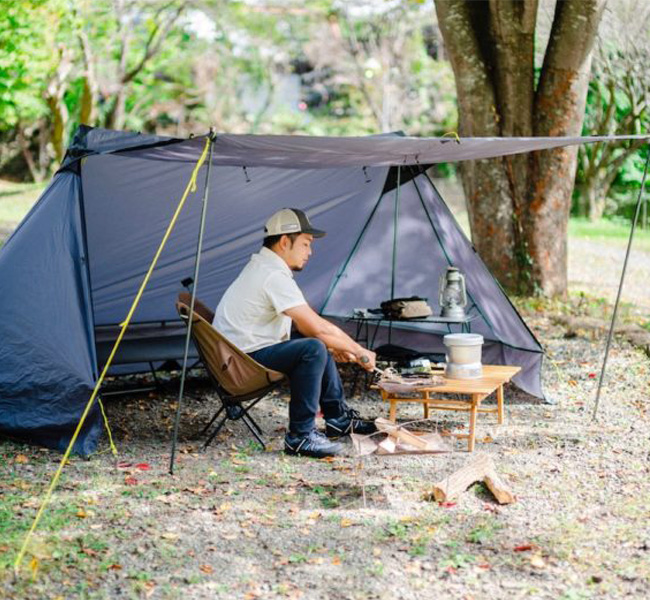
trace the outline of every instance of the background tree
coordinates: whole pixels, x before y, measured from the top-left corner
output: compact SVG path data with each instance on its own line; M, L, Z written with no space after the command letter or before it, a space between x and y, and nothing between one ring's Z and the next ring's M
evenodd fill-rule
M552 26L540 70L536 73L535 40L538 12L538 0L491 0L487 2L466 2L462 0L436 0L436 11L446 50L454 70L459 108L459 133L464 136L573 136L581 133L593 47L604 6L604 0L559 0L552 8ZM462 164L461 172L468 205L473 241L482 257L507 289L522 293L565 294L567 289L567 227L576 166L577 148L569 147L525 155Z
M58 0L27 0L23 2L12 2L5 7L0 24L0 47L4 48L0 56L0 135L8 145L0 155L3 163L15 154L21 156L33 180L40 181L45 178L51 160L62 158L67 110L62 101L67 88L73 59L64 39L69 37L71 23L67 17L64 4Z
M595 48L592 69L592 78L589 86L584 127L585 134L618 135L643 133L649 129L650 122L650 5L644 0L620 0L610 5L603 20L602 31ZM612 193L615 183L623 184L632 181L638 185L642 174L644 160L635 155L646 142L638 141L619 144L612 143L587 145L580 147L577 178L578 214L589 217L592 221L600 219L607 208L612 212L616 211L619 203Z
M310 104L315 111L362 117L368 133L386 132L404 128L411 135L431 136L445 133L455 126L457 116L453 78L453 74L446 61L431 60L428 54L432 26L422 26L431 16L430 5L417 2L388 3L370 8L364 4L340 3L330 7L325 19L313 24L309 41L304 48L306 58L312 66L311 74L315 82L313 99Z

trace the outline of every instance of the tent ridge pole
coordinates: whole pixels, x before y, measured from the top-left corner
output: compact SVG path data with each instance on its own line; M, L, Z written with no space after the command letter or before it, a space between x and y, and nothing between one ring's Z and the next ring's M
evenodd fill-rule
M397 174L396 191L394 207L394 223L393 242L392 261L391 284L391 301L395 296L395 277L397 253L398 226L399 216L399 209L401 185L401 165L397 165Z
M384 195L382 187L382 190L359 235L346 259L338 270L327 294L319 310L318 313L322 315L328 303L342 276L345 272L349 263L354 256L379 206Z
M200 262L206 218L212 162L212 158L214 143L216 137L211 127L209 135L210 144L208 154L208 159L200 222L195 259L194 276L190 305L190 310L186 334L182 367L181 379L177 403L177 407L174 424L170 461L169 474L174 475L174 464L179 426L186 376L190 342L193 322L193 318L197 286L198 288Z

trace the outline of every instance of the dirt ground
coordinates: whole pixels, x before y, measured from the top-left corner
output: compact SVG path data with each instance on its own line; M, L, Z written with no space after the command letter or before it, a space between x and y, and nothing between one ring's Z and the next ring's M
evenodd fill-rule
M580 290L604 298L613 304L617 293L626 250L624 246L607 245L587 239L570 237L568 253L568 273L570 290ZM621 298L625 302L634 305L634 311L638 314L650 317L650 295L648 284L650 277L650 253L637 248L633 243Z
M89 460L71 459L31 544L18 580L13 577L12 562L61 455L7 441L0 442L0 597L13 599L124 598L243 599L270 598L311 599L528 598L645 598L650 584L650 449L649 438L650 360L621 341L613 349L597 421L590 420L603 340L570 337L545 314L533 313L526 318L549 352L544 369L545 390L557 404L547 405L511 389L507 391L507 424L498 426L493 415L480 416L478 450L489 453L517 497L517 503L500 507L481 484L467 490L455 504L443 505L424 499L431 486L470 460L460 440L452 453L442 455L356 458L349 443L346 456L329 461L284 456L280 451L286 422L287 395L282 391L264 402L254 411L270 443L264 453L239 423L229 426L206 452L199 451L198 433L215 407L214 395L201 377L193 376L184 406L175 475L168 474L171 427L176 405L175 379L168 380L160 390L105 400L119 456L114 460L104 439L100 453ZM350 401L367 417L387 414L374 392L363 392ZM466 418L441 412L430 426L462 431ZM398 415L402 419L420 417L419 409L404 407Z

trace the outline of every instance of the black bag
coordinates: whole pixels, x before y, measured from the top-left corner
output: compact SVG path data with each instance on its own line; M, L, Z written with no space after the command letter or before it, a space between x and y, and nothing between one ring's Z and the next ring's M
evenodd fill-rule
M427 298L422 298L417 296L413 296L408 298L398 298L382 302L380 306L383 314L386 318L396 320L404 320L420 318L424 318L432 315L432 311L427 302Z

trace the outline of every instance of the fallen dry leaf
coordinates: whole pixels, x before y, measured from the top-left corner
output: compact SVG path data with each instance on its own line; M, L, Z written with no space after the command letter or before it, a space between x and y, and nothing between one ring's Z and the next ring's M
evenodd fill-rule
M39 568L39 560L35 557L33 557L30 562L29 565L32 574L32 578L35 579Z
M538 568L545 568L546 564L544 560L540 554L533 554L530 558L530 562L533 567Z
M204 573L209 574L213 573L214 570L212 566L205 564L201 565L200 565L199 569Z

